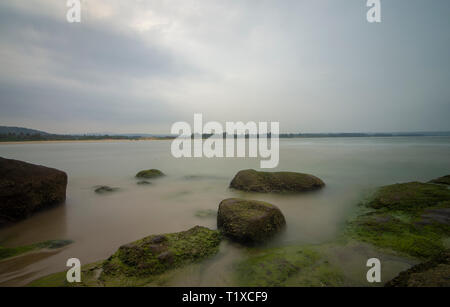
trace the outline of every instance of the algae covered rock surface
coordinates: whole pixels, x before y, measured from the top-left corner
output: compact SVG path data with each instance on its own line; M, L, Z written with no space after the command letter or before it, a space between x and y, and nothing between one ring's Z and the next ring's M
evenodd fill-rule
M350 233L361 241L370 243L380 247L386 248L412 256L424 259L429 259L439 254L445 250L444 239L450 236L450 226L448 222L448 217L450 205L450 190L445 186L416 182L384 186L378 189L372 198L363 207L367 212L358 216L349 226Z
M429 183L442 184L446 185L450 185L450 175L445 175L447 176L443 176L438 178L432 179L434 180L429 181Z
M238 190L256 192L265 192L263 193L273 192L277 193L284 192L298 192L309 191L319 189L325 186L324 182L319 178L309 174L298 173L294 172L263 172L250 169L248 170L243 170L238 172L230 183L230 187Z
M263 242L270 238L282 230L287 225L284 217L280 210L275 206L266 202L242 199L231 198L224 200L220 203L217 218L217 223L218 227L225 235L234 240L243 243L258 243Z
M74 242L70 240L49 240L47 241L41 242L33 244L23 246L13 247L4 247L0 246L0 260L20 255L29 252L41 249L56 249L61 248Z
M186 264L195 262L215 254L217 252L221 237L219 232L200 226L196 226L188 230L180 232L160 235L153 235L137 241L121 246L116 253L106 260L103 265L103 274L109 275L122 274L130 276L142 276L162 273L171 268L179 267Z
M411 268L401 273L395 278L384 285L390 287L450 287L450 251L447 250L428 261L414 266Z
M143 170L137 173L135 177L138 178L149 179L156 178L164 176L164 173L157 169L151 169L147 170Z
M237 285L242 286L276 287L277 286L315 286L319 287L326 286L340 286L344 284L345 277L337 267L330 264L326 258L318 251L313 248L302 246L287 246L260 250L250 251L248 257L236 266L236 279Z

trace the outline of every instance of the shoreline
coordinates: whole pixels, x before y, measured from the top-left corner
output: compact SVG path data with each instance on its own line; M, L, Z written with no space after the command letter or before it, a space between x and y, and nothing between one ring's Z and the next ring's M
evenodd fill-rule
M0 142L0 147L1 145L24 144L34 144L57 143L92 143L109 142L107 143L116 142L127 142L150 141L164 141L171 140L173 139L159 138L142 138L138 139L105 139L93 140L95 139L89 140L50 140L28 141L10 141Z

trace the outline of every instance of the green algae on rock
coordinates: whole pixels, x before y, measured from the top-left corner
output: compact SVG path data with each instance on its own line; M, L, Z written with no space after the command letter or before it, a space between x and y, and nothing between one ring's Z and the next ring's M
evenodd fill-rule
M447 187L438 185L418 182L410 182L406 183L396 184L380 187L369 204L370 207L377 209L399 210L406 211L416 211L421 209L438 205L439 202L450 200L450 191Z
M429 183L439 184L450 185L450 175L445 175L447 176L440 177L429 181Z
M263 172L250 169L244 170L238 172L230 183L230 188L250 192L265 192L263 193L273 192L277 193L284 192L301 192L319 189L325 186L324 182L319 178L309 174L298 173L294 172Z
M450 249L437 255L432 259L426 262L416 265L409 269L403 272L393 279L385 284L386 287L450 287Z
M204 259L217 253L221 237L219 232L200 226L196 226L188 230L176 233L172 233L161 235L153 235L137 241L121 246L116 253L106 260L103 264L103 274L110 275L123 274L127 276L142 276L162 273L168 269L178 267Z
M415 182L384 186L378 189L371 200L364 207L370 211L350 222L348 229L349 233L360 241L371 243L379 247L386 248L412 256L424 259L428 259L439 254L445 249L443 239L450 236L450 226L448 222L448 217L450 205L450 190L444 186Z
M49 249L54 249L61 248L74 242L70 240L49 240L47 241L41 242L24 246L14 247L9 248L0 246L0 260L20 255L29 252L40 249L48 248Z
M280 210L275 206L266 202L233 198L223 200L220 204L217 217L217 224L219 229L227 236L232 239L241 243L247 244L260 243L265 241L281 231L287 225L284 217Z
M135 177L138 178L150 179L155 178L161 177L165 175L164 173L159 170L155 169L151 169L147 170L143 170L137 173Z
M236 281L239 286L257 286L261 287L286 286L341 286L345 279L341 271L337 268L333 266L317 251L309 247L297 246L287 246L253 251L249 251L249 257L236 265Z

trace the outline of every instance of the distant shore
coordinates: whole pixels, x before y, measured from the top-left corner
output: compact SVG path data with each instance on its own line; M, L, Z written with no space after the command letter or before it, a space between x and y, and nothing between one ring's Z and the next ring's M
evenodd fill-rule
M29 140L11 141L0 141L0 145L5 144L3 145L14 144L30 144L53 143L86 143L109 142L124 142L147 141L160 141L169 140L173 139L171 138L145 137L147 138L126 139L120 138L122 139L116 139L112 138L108 139L82 139L52 140Z

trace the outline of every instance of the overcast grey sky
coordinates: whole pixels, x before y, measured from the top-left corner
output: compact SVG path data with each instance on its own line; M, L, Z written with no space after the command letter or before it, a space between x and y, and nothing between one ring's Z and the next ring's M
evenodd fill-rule
M69 24L66 20L66 0L1 0L0 7L0 125L24 126L58 133L127 132L168 133L173 122L181 120L192 122L194 112L203 112L205 121L279 121L281 132L320 132L423 131L450 130L450 0L382 0L382 23L370 25L366 19L366 0L164 0L83 0L82 5L82 22Z

